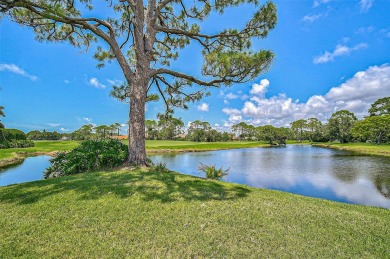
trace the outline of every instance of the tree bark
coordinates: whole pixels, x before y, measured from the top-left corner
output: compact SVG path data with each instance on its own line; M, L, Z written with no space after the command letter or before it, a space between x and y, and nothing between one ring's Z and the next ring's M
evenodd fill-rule
M136 78L134 85L131 90L130 93L129 130L129 155L127 163L131 165L141 165L146 166L148 165L145 146L145 111L146 95L145 91L147 82L144 78Z

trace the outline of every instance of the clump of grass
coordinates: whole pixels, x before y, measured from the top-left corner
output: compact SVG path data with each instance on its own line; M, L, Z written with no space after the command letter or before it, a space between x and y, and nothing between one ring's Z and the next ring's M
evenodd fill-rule
M227 175L230 168L229 168L225 170L221 167L218 169L217 169L215 164L211 165L205 165L201 163L200 164L197 169L203 172L204 172L207 179L213 179L220 180L223 176Z
M167 167L166 164L167 163L162 162L158 162L154 164L153 165L152 167L154 171L161 173L166 173L170 171Z

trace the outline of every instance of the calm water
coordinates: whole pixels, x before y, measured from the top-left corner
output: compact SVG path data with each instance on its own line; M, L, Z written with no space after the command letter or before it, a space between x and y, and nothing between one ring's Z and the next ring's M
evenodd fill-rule
M18 165L9 167L5 169L0 169L0 186L3 186L18 183L33 181L43 179L43 173L46 168L50 166L49 159L52 157L46 156L38 156L36 157L30 157L25 159L23 163Z
M290 145L286 147L241 149L194 153L152 155L153 162L166 162L169 169L191 175L203 176L202 172L198 171L197 167L201 162L207 165L214 164L219 167L230 168L229 174L223 178L224 181L240 183L255 187L278 190L314 197L337 201L390 208L390 159L381 157L355 156L349 152L308 146Z
M390 159L381 157L355 156L349 152L308 146L290 145L285 147L225 150L219 151L171 154L154 155L150 158L155 162L159 161L166 162L169 169L190 175L203 176L202 172L198 171L197 168L201 162L207 165L214 164L219 167L230 168L229 174L223 178L224 181L240 183L255 187L278 190L299 194L306 196L316 197L348 203L352 203L390 208ZM0 169L0 186L42 179L44 170L48 167L50 157L45 156L27 158L21 165L5 169Z

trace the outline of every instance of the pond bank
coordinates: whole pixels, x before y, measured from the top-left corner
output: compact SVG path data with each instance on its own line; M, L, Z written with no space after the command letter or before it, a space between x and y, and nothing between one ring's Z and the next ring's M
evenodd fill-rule
M340 150L351 151L357 154L363 155L367 155L380 156L390 157L390 146L389 144L385 144L379 145L368 143L344 143L346 144L338 143L314 143L311 145L319 147L336 149Z

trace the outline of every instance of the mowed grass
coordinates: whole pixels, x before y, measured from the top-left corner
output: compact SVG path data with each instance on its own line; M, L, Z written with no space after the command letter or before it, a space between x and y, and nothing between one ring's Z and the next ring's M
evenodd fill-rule
M319 257L334 258L387 258L390 253L390 210L385 209L344 204L275 191L251 188L246 186L202 179L175 173L159 173L140 169L132 171L124 168L109 172L100 172L0 187L0 258L24 257L29 258L120 258L128 257L197 258L251 258L276 257L315 258Z
M219 142L202 142L180 141L158 140L146 140L146 148L148 152L155 151L202 151L223 149L246 148L265 146L269 145L267 142L251 141L241 141Z
M61 151L66 151L70 150L75 147L80 143L76 141L34 141L35 146L34 147L26 148L18 148L4 149L0 149L0 159L4 159L16 157L21 156L27 156L32 155L36 153L47 153Z
M390 158L390 144L383 144L379 145L370 143L343 143L345 144L339 143L317 143L314 145L321 147L326 147L338 149L342 150L346 150L356 152L361 154L370 155L374 155L389 156Z

